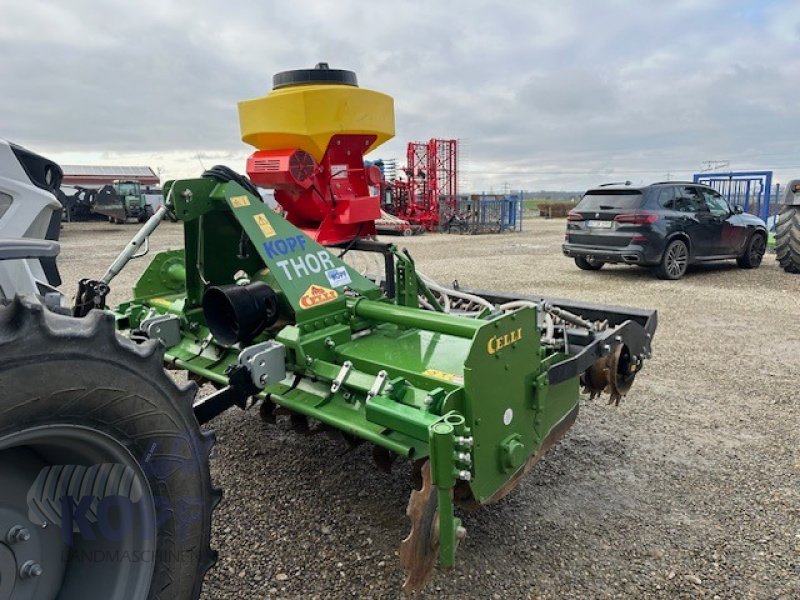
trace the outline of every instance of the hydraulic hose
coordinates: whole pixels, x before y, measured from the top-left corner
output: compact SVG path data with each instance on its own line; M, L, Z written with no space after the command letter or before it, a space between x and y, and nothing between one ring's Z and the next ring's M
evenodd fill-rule
M258 198L262 198L256 186L246 177L238 173L229 167L222 165L216 165L209 169L203 172L203 177L208 177L224 183L232 181L237 183L250 193Z

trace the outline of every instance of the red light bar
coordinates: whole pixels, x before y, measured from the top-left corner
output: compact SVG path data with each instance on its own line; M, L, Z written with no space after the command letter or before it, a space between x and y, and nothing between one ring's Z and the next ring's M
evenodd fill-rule
M616 216L614 220L619 223L624 224L632 224L636 225L651 224L655 223L658 219L658 214L654 212L644 211L640 211L635 213L625 213Z

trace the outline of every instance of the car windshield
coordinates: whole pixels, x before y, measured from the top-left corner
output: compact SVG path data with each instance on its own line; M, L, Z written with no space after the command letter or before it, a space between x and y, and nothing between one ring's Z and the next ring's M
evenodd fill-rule
M581 201L575 210L619 210L640 208L643 198L641 191L635 190L591 190L586 193Z

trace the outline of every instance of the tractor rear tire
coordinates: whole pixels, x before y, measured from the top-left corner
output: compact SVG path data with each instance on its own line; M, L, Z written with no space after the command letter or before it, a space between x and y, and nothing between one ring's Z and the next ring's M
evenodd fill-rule
M597 261L592 259L588 259L577 255L574 259L576 266L583 270L595 271L601 269L605 263L601 261Z
M13 599L60 600L198 600L206 571L215 563L216 554L209 548L212 512L222 494L212 486L208 467L214 434L201 432L191 407L197 386L188 384L180 389L164 370L159 343L136 344L116 333L112 316L95 310L81 319L51 313L35 300L20 298L0 307L0 550L0 596L13 587Z
M789 273L800 274L800 206L781 205L776 227L775 242L776 257L783 269Z
M762 261L766 248L766 236L760 232L755 232L749 240L745 248L744 254L737 259L737 263L740 268L749 269L754 269L759 267Z

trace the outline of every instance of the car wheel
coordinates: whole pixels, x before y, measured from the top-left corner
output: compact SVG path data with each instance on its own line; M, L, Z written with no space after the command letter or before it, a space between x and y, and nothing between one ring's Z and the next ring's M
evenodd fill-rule
M591 259L588 259L584 257L575 257L574 259L575 263L580 269L585 270L595 271L601 269L605 263L604 262Z
M661 261L655 269L655 273L658 278L668 280L678 280L685 274L688 267L689 259L689 252L687 244L681 240L674 240L668 244Z
M766 237L761 233L754 233L747 244L744 254L737 259L738 266L745 269L750 269L759 268L766 250Z

